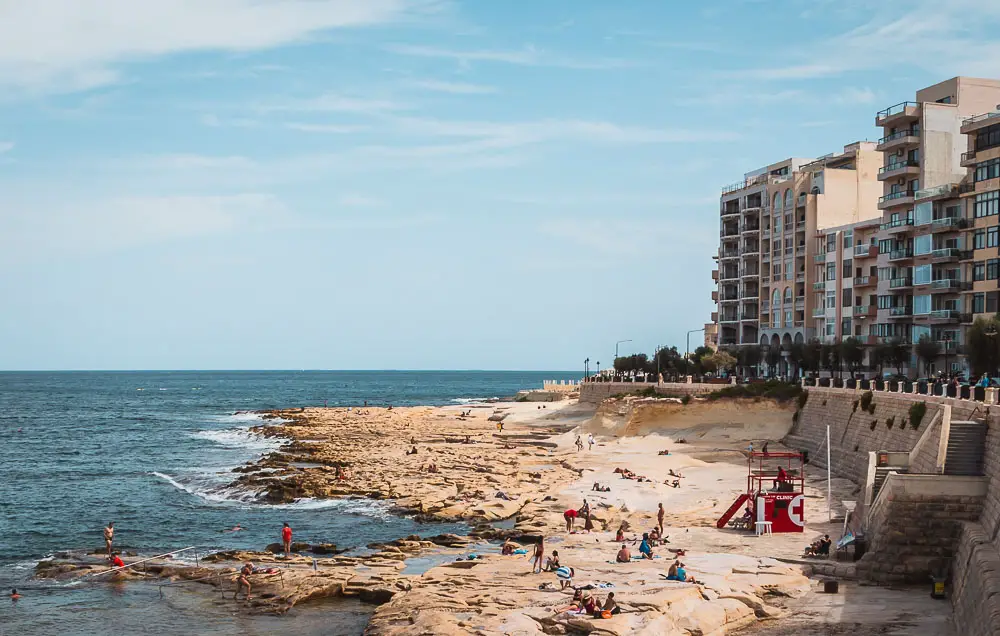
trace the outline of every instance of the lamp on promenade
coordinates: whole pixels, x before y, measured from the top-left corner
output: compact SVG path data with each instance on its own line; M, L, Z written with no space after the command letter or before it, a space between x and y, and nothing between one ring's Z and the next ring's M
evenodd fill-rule
M585 378L589 378L589 357L584 360L585 370Z
M686 358L690 358L690 334L693 333L702 332L706 329L703 326L702 328L688 331L686 338Z
M632 342L632 340L628 339L624 340L616 341L615 346L615 360L617 360L619 356L618 353L618 345L624 343Z

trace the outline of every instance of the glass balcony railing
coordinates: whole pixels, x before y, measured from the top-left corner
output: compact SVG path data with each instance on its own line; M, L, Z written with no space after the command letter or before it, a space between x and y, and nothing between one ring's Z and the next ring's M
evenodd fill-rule
M913 198L915 193L913 190L900 190L900 191L887 194L879 198L879 204L895 201L906 198Z
M912 218L904 218L900 219L896 219L886 223L880 225L880 229L884 231L887 230L912 226L914 222Z
M939 248L941 249L936 249L931 252L931 257L936 259L947 258L958 258L961 254L961 250L958 248Z
M912 278L908 277L901 277L890 279L889 283L890 289L896 289L901 288L912 287L913 283Z
M889 260L896 260L913 257L913 251L911 247L902 248L890 251Z
M919 137L919 130L901 130L879 139L878 143L879 145L907 137Z
M889 315L892 317L897 317L908 316L912 315L912 307L908 306L898 306L896 307L891 307Z
M918 107L918 104L914 102L905 101L887 108L878 112L876 116L876 121L880 121L893 116L906 113L910 109L914 109Z
M916 161L906 160L908 161L903 161L886 165L879 169L878 174L881 175L894 172L912 167L919 167L919 163Z

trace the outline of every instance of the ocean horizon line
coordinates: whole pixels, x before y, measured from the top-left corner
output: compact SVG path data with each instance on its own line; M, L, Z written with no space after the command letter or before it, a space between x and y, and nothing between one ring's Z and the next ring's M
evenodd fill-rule
M550 373L563 375L583 373L579 371L544 369L392 369L260 369L249 368L243 369L225 368L211 369L204 369L0 369L0 374L27 373L471 373Z

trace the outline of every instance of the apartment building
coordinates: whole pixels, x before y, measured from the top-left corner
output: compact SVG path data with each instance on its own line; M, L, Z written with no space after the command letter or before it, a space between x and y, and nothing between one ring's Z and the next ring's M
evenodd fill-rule
M843 151L815 159L790 158L746 174L743 181L724 188L720 200L720 244L717 270L712 273L718 285L712 299L717 301L718 346L758 345L784 347L794 342L805 342L825 332L826 296L822 295L822 304L815 294L818 271L827 272L813 265L825 260L827 252L814 239L818 231L876 218L879 214L876 203L880 189L876 176L881 157L871 142L857 142L844 147ZM816 328L817 307L824 308L823 331Z
M855 223L817 230L814 282L812 286L814 331L819 341L832 344L853 336L868 345L876 343L869 334L877 314L877 261L880 220L878 217Z
M956 355L963 342L963 324L970 323L974 314L996 313L998 306L997 282L1000 277L998 256L997 197L998 184L994 159L1000 156L1000 127L992 128L990 114L1000 108L1000 81L959 77L917 91L914 102L904 102L878 112L875 119L883 131L877 147L884 157L877 177L884 187L878 206L882 213L877 264L877 312L869 334L877 341L898 340L912 345L927 337L939 342L946 365L935 363L936 370L962 370L965 362ZM915 354L911 354L909 369L918 369Z

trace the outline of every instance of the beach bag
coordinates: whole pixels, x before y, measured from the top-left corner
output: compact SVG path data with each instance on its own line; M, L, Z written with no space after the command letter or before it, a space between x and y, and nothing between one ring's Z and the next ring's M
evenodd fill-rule
M600 617L603 619L608 619L612 618L612 612L608 610L604 610L600 612Z

